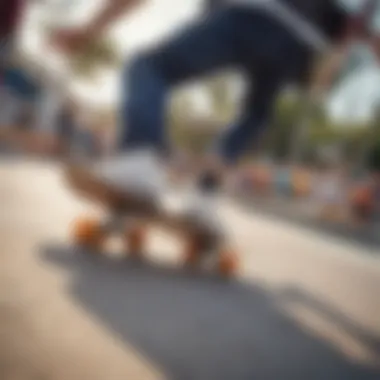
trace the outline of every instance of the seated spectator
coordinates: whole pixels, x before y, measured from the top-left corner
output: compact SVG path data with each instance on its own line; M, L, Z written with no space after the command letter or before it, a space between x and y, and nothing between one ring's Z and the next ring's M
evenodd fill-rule
M292 194L292 180L291 169L289 165L285 163L278 168L274 171L273 176L274 176L273 181L275 191L278 195L287 196L291 196Z
M351 212L354 222L360 224L366 224L370 223L373 217L374 213L374 201L373 192L371 187L369 183L364 183L354 188L351 199Z
M317 174L314 179L313 191L316 202L318 215L323 219L330 221L341 221L345 216L346 194L342 172L329 166L323 166Z
M305 197L309 195L311 191L311 184L312 180L311 175L311 171L305 168L295 168L293 171L292 178L292 182L293 192L296 197Z
M353 213L357 221L363 223L370 223L376 219L377 220L380 215L380 172L377 170L371 173L368 180L361 185L356 188L354 193L353 202L352 209L353 207Z
M271 179L270 172L268 166L260 164L252 166L249 163L246 170L245 181L245 186L248 191L254 192L255 195L267 195L270 193Z
M236 176L234 176L238 185L236 187L238 192L247 195L256 195L256 168L251 166L247 164L243 164L236 172Z

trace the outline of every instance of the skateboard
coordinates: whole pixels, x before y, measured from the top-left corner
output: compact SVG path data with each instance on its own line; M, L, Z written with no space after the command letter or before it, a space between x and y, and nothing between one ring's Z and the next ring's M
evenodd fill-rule
M76 163L66 165L64 174L68 184L74 192L99 205L105 207L107 216L102 220L86 217L78 217L73 226L72 236L75 245L93 252L101 253L110 237L116 234L121 237L126 254L131 258L140 260L145 258L144 253L146 245L148 230L152 227L159 227L179 236L184 244L182 255L183 267L192 270L208 270L225 278L233 277L237 270L237 259L235 254L232 250L228 249L224 239L219 233L189 217L164 211L150 200L123 192L122 193L106 185L93 176L85 165Z

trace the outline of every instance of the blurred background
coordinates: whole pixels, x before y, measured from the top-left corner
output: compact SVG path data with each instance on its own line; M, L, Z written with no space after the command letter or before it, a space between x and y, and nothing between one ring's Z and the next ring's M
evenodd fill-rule
M368 46L358 45L353 48L351 56L327 97L316 104L309 101L301 88L285 88L277 103L272 125L231 174L226 189L226 213L242 254L242 278L250 285L226 287L170 277L123 268L115 272L113 267L74 257L71 250L56 247L41 251L41 241L67 239L66 228L83 207L63 192L55 167L39 166L21 151L0 139L0 240L2 264L0 270L0 335L7 344L0 344L0 379L122 379L159 379L157 375L149 376L140 367L131 364L130 344L173 379L235 380L244 379L274 380L281 379L377 379L380 353L379 255L380 251L380 64ZM66 57L48 43L52 29L81 24L102 4L101 0L25 0L19 17L1 43L2 55L11 39L12 51L0 67L0 131L10 125L24 131L35 129L67 138L74 149L91 151L94 156L111 154L117 138L121 72L138 51L156 43L203 12L203 0L153 0L129 17L128 22L121 20L107 35L95 40L78 55ZM245 88L244 78L233 72L222 72L204 80L176 90L172 95L168 115L169 128L178 151L172 166L172 181L179 184L198 169L209 146L236 114ZM40 359L50 363L27 369L14 378L15 363L40 363ZM153 245L160 255L167 250L167 238L159 238ZM380 30L380 3L373 17L373 25ZM15 152L20 161L10 163L5 159ZM1 16L6 14L7 1L0 0ZM267 286L276 290L274 298L261 288ZM345 1L347 7L356 7L360 1ZM75 298L75 308L62 297ZM95 318L86 318L80 304Z
M268 208L295 213L300 216L348 225L367 230L378 224L379 202L380 130L379 126L380 74L379 66L369 47L360 45L354 48L350 59L325 102L312 105L306 104L303 92L296 88L285 89L278 102L276 114L269 132L252 149L231 181L231 186L241 199L254 201L259 197L261 205L268 203ZM121 22L106 36L94 41L86 50L74 57L65 57L57 53L49 44L49 31L55 28L78 25L90 17L102 2L96 1L40 0L27 2L14 37L18 56L3 69L1 91L2 123L29 124L41 129L63 128L67 124L76 125L77 140L97 151L111 151L117 130L117 109L120 90L118 82L123 65L140 50L162 39L202 11L203 1L189 1L174 4L171 0L152 1L134 14L127 23ZM181 157L177 162L181 173L184 165L191 167L194 157L199 157L238 111L239 100L244 92L244 79L233 73L220 73L207 80L178 90L173 94L169 114L170 130ZM372 17L375 27L380 21L380 8ZM347 6L355 7L355 1L346 1Z

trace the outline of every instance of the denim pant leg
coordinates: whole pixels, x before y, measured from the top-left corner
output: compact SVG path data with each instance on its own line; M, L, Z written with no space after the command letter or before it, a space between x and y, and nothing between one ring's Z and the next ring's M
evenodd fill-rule
M173 86L211 73L217 70L227 68L241 68L259 72L258 78L265 78L255 91L248 96L246 106L238 127L228 134L220 151L228 159L234 158L242 152L248 140L255 134L269 114L279 85L287 74L286 70L294 58L294 41L278 23L270 17L254 11L231 7L213 13L199 23L192 25L183 32L157 49L142 55L133 62L123 81L126 88L122 109L121 141L123 150L135 147L154 147L165 151L168 145L165 126L167 91Z
M281 74L282 72L276 68L272 69L264 69L255 71L254 76L248 77L248 91L238 120L225 130L220 139L215 146L215 150L225 163L232 164L237 161L246 150L251 147L252 143L261 136L269 124L274 110L273 110L278 95L284 83L286 76Z
M123 83L125 87L122 107L121 134L121 146L123 150L135 147L154 147L161 150L167 148L168 144L165 128L166 108L168 90L174 85L210 72L215 69L234 64L237 60L233 42L234 30L237 26L234 14L228 11L217 12L211 17L191 26L175 37L158 48L143 54L136 58L127 70Z

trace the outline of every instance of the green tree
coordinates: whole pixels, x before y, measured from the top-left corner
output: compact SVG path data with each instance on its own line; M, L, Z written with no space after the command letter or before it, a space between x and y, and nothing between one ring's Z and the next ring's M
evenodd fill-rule
M222 73L224 74L219 74L209 79L206 84L206 90L211 98L212 109L212 113L217 120L222 124L224 124L230 121L236 111L234 102L231 97L231 88L232 80L228 73Z
M181 90L173 94L171 103L169 108L168 117L169 129L173 140L176 145L191 152L197 153L201 153L206 150L216 133L216 121L211 117L198 118L194 126L194 119L190 94L186 91Z

